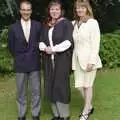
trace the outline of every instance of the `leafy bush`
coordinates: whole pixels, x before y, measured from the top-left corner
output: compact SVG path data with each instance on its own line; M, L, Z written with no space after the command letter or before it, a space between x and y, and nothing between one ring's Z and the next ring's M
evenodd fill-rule
M2 32L0 36L0 42L2 46L0 47L6 47L7 43L8 35L7 36L8 32L8 28L6 26L6 28L2 30Z
M101 39L100 54L102 61L104 67L107 68L111 68L109 69L120 67L120 29L117 30L112 33L109 33L101 35ZM0 72L12 72L13 70L13 60L7 48L7 42L8 34L8 30L6 27L2 32L0 36Z
M2 32L0 36L0 73L3 72L1 73L12 72L13 71L12 62L13 64L12 58L7 48L7 44L8 34L8 30L6 27Z
M120 67L120 30L117 30L112 33L108 33L101 36L101 41L100 54L102 61L104 67L109 68L113 68Z

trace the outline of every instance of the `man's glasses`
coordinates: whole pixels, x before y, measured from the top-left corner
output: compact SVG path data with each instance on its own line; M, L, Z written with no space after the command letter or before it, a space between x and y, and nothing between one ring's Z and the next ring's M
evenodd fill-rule
M29 12L33 9L20 9L20 10L25 12Z

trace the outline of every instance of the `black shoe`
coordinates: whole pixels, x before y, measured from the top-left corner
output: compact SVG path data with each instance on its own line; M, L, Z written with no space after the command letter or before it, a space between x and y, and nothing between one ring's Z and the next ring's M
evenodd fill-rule
M26 119L25 115L24 117L18 117L18 120L26 120Z
M83 114L83 112L80 116L80 120L88 120L89 114Z
M94 112L94 107L93 107L87 111L89 112L87 113L81 113L83 114L79 115L80 119L84 120L82 119L87 120L88 120L89 116Z
M60 120L70 120L70 117L64 117L66 118L62 117L64 118L60 118Z
M54 117L50 120L60 120L60 117Z
M33 116L33 120L39 120L39 116Z
M93 114L94 110L94 107L93 107L89 110L89 114Z

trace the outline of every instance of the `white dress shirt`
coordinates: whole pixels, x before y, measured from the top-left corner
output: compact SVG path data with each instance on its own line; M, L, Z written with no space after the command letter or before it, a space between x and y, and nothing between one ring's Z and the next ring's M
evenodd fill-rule
M29 42L30 31L31 25L31 20L25 21L22 19L21 18L21 23L24 34L27 42Z

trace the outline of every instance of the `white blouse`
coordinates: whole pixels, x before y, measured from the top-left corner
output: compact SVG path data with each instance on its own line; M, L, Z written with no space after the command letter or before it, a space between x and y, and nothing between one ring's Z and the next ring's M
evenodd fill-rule
M52 49L53 51L53 46L52 35L54 27L51 27L49 30L48 34L50 46ZM51 57L52 60L54 60L54 54L52 54Z

